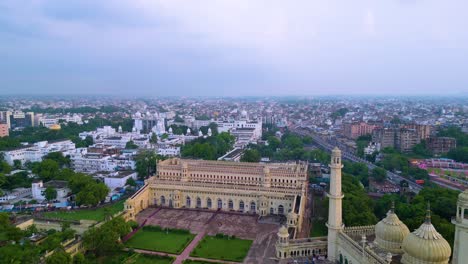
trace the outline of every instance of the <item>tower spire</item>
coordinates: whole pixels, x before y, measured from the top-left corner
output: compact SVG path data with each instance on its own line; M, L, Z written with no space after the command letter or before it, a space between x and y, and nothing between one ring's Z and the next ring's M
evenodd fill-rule
M390 209L391 213L394 213L395 211L395 202L393 199L391 202L391 208Z

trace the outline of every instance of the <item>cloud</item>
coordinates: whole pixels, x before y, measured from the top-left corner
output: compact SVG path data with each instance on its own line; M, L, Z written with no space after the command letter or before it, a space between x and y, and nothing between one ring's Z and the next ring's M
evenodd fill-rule
M458 69L467 67L468 39L465 29L465 10L468 4L464 1L447 1L442 5L437 1L389 1L377 2L369 0L352 1L324 0L305 1L249 0L190 1L174 0L118 0L105 2L85 0L41 0L22 3L6 0L0 2L0 56L9 59L0 61L0 88L18 85L21 91L28 91L27 83L41 83L44 91L58 90L70 79L83 79L83 91L94 91L106 84L118 91L147 91L165 93L164 87L171 88L169 92L188 93L193 86L198 93L263 93L271 91L282 93L303 93L328 92L323 87L333 88L334 92L353 92L359 89L365 92L393 91L398 86L403 91L412 86L439 89L443 83L461 88L468 83L466 77L456 76ZM434 71L431 82L422 71Z

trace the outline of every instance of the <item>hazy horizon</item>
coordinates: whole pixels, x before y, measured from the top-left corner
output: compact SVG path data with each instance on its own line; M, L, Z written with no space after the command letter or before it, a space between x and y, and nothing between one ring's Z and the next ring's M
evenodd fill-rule
M23 2L5 0L0 3L0 79L1 95L92 95L221 97L242 96L311 96L340 95L373 96L464 95L468 93L468 35L465 11L468 7L468 2L461 0L437 1L433 0L389 1L376 1L368 0L345 2L336 0L258 1L179 1L121 0L101 2L47 0Z

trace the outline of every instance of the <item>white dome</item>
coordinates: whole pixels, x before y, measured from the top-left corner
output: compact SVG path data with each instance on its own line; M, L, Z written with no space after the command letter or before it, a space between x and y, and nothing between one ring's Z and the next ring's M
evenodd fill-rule
M404 264L420 263L421 264L448 264L451 254L451 248L448 242L437 231L432 224L430 218L430 213L429 211L425 222L416 230L408 235L403 241L402 245L404 253L401 262Z
M392 204L392 209L387 212L387 216L378 223L375 227L375 233L376 237L375 242L382 248L391 252L395 254L399 254L403 253L402 247L402 243L405 237L410 233L407 227L398 217L394 212L393 206Z

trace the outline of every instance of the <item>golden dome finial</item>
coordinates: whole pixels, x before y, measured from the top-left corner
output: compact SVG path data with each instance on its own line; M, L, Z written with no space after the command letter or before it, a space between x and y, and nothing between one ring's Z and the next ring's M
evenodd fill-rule
M431 214L430 205L430 201L428 201L427 206L426 214L425 223L431 223Z
M391 208L390 210L393 214L395 211L395 202L393 199L391 202Z

